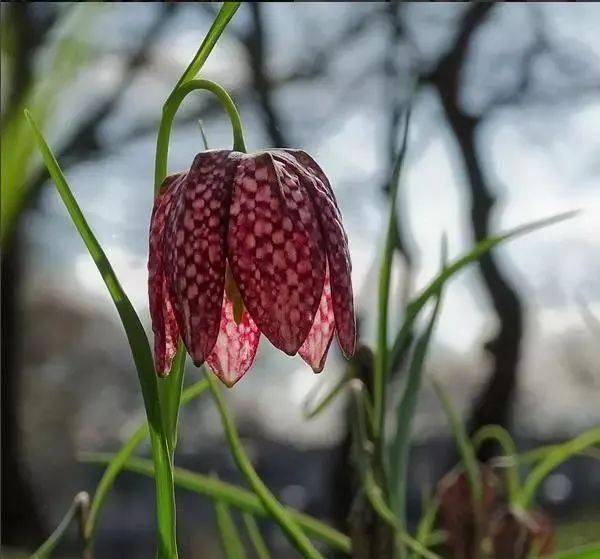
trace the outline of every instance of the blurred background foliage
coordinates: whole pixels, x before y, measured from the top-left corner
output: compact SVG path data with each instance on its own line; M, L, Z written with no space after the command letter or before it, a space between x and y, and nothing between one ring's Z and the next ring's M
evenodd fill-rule
M255 3L243 5L202 72L229 89L240 109L250 150L271 146L302 147L319 158L334 185L349 232L362 343L373 347L376 300L374 286L386 220L387 182L400 141L401 116L414 89L413 127L399 205L393 296L398 305L436 273L441 233L448 233L450 257L499 229L569 209L583 208L581 217L496 251L448 287L426 373L444 381L472 430L492 422L509 428L521 449L561 440L600 423L600 283L600 196L598 192L600 133L600 7L593 5L553 5L348 3L283 5ZM2 471L2 544L7 549L33 549L59 520L77 491L93 488L101 471L77 461L78 451L116 450L140 420L142 405L128 351L102 285L46 178L21 110L28 105L53 145L81 204L131 298L146 319L147 231L152 202L153 147L162 104L217 12L214 4L140 4L2 3L1 12ZM328 520L345 532L354 475L350 461L346 403L342 398L310 423L303 419L302 402L317 383L334 384L346 366L335 348L321 380L299 362L272 351L264 340L254 369L228 396L259 473L284 502ZM583 456L564 465L544 482L538 501L559 526L559 548L590 541L600 528L600 465ZM152 547L152 482L124 473L111 496L98 533L97 556L147 557ZM418 402L409 475L409 522L418 519L421 498L458 459L442 411L429 387ZM215 411L201 399L183 412L178 464L236 482L237 473L222 441ZM171 143L171 170L186 168L203 145L197 123L201 119L211 147L229 147L229 123L212 97L199 95L185 103ZM215 518L209 503L182 493L178 501L182 557L219 557ZM285 557L286 544L273 526L264 526L271 546ZM368 379L373 365L366 346L354 363ZM481 459L494 455L494 447L482 447Z

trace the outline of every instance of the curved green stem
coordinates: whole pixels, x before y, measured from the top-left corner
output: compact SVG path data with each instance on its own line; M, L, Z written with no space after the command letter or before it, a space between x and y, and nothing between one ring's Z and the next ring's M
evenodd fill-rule
M55 530L41 546L40 546L29 559L43 559L50 556L51 553L62 539L72 522L79 515L83 520L83 513L89 504L89 496L84 491L75 496L67 512Z
M385 501L383 497L383 492L374 479L371 471L369 469L365 474L362 485L366 496L377 515L394 530L394 536L410 548L414 552L426 559L440 559L440 556L433 552L429 551L426 547L406 533L394 514Z
M259 559L271 559L271 557L265 542L261 535L259 527L254 517L251 514L245 513L242 515L247 534L255 552L256 557Z
M487 440L495 440L501 446L505 456L511 460L507 465L506 472L506 479L509 499L511 504L516 504L519 494L520 486L518 473L517 456L517 450L513 440L507 431L499 425L487 425L478 430L473 437L473 444L475 451Z
M301 528L265 485L256 472L243 448L235 425L227 410L222 394L212 373L205 371L205 375L208 381L211 392L219 413L231 451L240 471L254 492L272 517L280 526L290 542L306 559L323 559L321 554L316 550Z
M219 85L209 80L203 79L194 79L181 84L173 93L164 105L157 140L155 168L155 194L157 194L164 179L167 175L167 165L170 136L174 118L177 111L186 96L194 90L206 90L216 95L228 114L233 128L233 147L234 151L247 152L243 136L243 130L240 117L234 102L227 92Z
M555 450L548 454L533 470L526 479L518 501L520 507L527 509L534 497L538 487L550 472L572 456L593 445L600 445L600 428L596 428L588 431L561 445Z

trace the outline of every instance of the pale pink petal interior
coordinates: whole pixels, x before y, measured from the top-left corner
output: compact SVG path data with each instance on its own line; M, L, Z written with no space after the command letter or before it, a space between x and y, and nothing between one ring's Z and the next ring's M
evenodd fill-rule
M241 321L238 325L234 319L232 303L224 296L219 332L216 343L206 361L209 366L229 388L242 378L252 364L258 347L260 336L260 331L246 310L243 313Z
M318 309L311 329L305 341L299 350L299 353L306 363L310 365L315 373L321 372L324 366L328 351L335 329L335 322L332 301L330 284L328 270L327 272L323 291Z

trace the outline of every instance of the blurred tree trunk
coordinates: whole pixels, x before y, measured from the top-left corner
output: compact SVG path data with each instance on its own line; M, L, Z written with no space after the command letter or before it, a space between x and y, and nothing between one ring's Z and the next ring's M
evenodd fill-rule
M287 130L284 131L283 120L277 109L273 96L273 89L267 65L266 36L262 13L263 7L258 1L247 4L250 10L252 25L249 32L243 39L248 52L253 83L253 87L257 95L259 105L261 109L266 131L274 147L290 147Z
M490 218L495 202L495 198L485 177L477 148L477 132L482 119L465 112L461 106L459 97L462 74L474 35L494 7L493 3L475 3L468 9L453 45L440 60L428 80L438 92L446 118L456 139L469 181L468 185L471 197L471 222L474 240L481 241L490 234ZM469 428L472 433L485 424L495 424L508 427L511 404L515 395L523 329L523 310L517 291L502 271L493 252L481 258L478 265L486 290L498 319L498 334L485 345L494 360L490 378L476 399L469 421ZM483 446L480 458L485 459L490 457L491 448Z
M42 540L46 531L36 505L32 489L24 467L19 427L20 383L18 372L21 366L20 359L23 349L18 334L22 332L21 315L19 311L20 291L22 277L21 238L18 231L14 231L7 244L2 246L1 265L1 325L0 336L1 358L1 433L2 441L1 464L1 529L3 545L28 547ZM16 110L20 110L23 99L31 84L35 52L43 41L54 20L54 10L47 11L45 18L34 17L34 6L26 3L9 3L3 16L3 26L10 27L12 54L10 82L10 91L5 105L2 109L2 123L6 122Z
M20 290L23 279L20 218L29 209L35 207L48 173L42 166L31 178L27 187L27 196L8 242L2 249L1 264L1 317L1 371L2 491L2 544L30 548L46 538L47 532L35 503L35 499L24 469L20 437L19 407L22 402L19 392L21 364L19 357L24 350L20 342L20 335L27 326L21 323ZM166 3L146 31L137 47L131 51L126 59L126 72L130 79L122 84L93 111L84 117L72 136L61 149L58 155L64 169L77 162L98 153L102 148L98 133L101 124L118 105L136 73L144 69L147 63L147 55L150 46L174 16L176 6ZM57 20L56 8L41 8L39 4L10 3L7 14L14 37L14 60L10 82L11 91L2 115L3 122L14 110L19 110L32 82L32 69L37 51L44 42L47 33Z
M15 232L12 237L11 246L3 248L1 272L1 434L2 440L1 465L2 520L1 524L3 545L29 548L37 542L42 541L46 532L37 507L23 461L20 429L19 431L20 379L18 373L21 369L20 356L23 350L18 334L23 331L19 309L21 277L21 267L20 235Z

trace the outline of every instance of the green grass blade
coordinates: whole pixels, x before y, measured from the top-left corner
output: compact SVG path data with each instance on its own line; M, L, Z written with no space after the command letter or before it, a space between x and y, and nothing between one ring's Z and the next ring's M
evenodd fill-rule
M252 544L255 554L258 559L270 559L270 554L262 536L258 525L254 517L248 513L243 513L243 519L248 536Z
M184 345L180 339L177 349L176 354L173 360L170 372L167 377L157 379L160 402L166 428L168 433L171 452L173 454L177 444L178 420L181 397L182 393L187 352Z
M385 395L388 369L388 313L391 272L397 233L397 226L396 205L402 169L408 145L408 134L410 122L410 106L404 124L402 145L394 167L390 183L390 205L387 230L379 277L377 319L377 344L375 356L375 364L373 380L374 420L374 426L376 441L379 447L379 452L383 452L385 405L386 399Z
M552 555L549 559L598 559L600 556L600 542L578 547L574 549L560 552Z
M87 507L89 496L83 492L75 496L67 512L55 530L43 544L31 555L30 559L44 559L49 557L66 533L68 529L83 507Z
M462 462L466 472L474 502L477 508L482 504L483 496L482 482L479 467L474 448L470 441L464 426L458 417L449 399L439 383L432 381L435 392L442 405L458 447Z
M438 294L436 304L426 329L416 344L408 373L407 383L397 409L396 422L396 431L390 449L390 494L395 512L402 526L406 526L406 507L407 473L411 436L412 423L422 382L424 364L434 326L438 315L441 302L441 294Z
M29 112L25 110L25 115L31 127L37 144L50 175L76 228L85 244L101 275L114 303L126 333L138 375L148 421L156 469L156 488L159 558L172 559L177 556L175 524L175 507L168 437L162 419L156 378L151 350L143 327L130 301L123 290L110 263L82 213L54 156Z
M363 480L362 487L366 495L374 510L382 520L394 529L396 537L416 554L426 559L441 559L440 556L430 551L423 545L409 535L398 522L398 520L392 511L385 502L381 488L376 483L371 472L367 472L366 476Z
M247 557L236 526L231 516L228 505L217 499L213 504L215 511L223 551L226 559L246 559Z
M556 468L571 457L592 446L600 445L600 428L594 428L559 446L551 452L536 465L527 478L523 486L518 502L523 509L527 509L530 505L541 482Z
M504 455L508 461L506 465L506 481L508 492L509 502L514 505L517 501L520 490L520 485L518 472L517 455L517 450L514 442L507 430L498 425L488 425L479 429L473 437L473 445L476 451L486 440L495 440L502 448Z
M478 243L467 253L450 264L436 276L422 292L409 303L403 323L396 336L390 352L389 363L392 365L398 362L410 343L414 323L417 317L430 298L434 296L443 285L457 273L478 260L494 248L505 242L569 219L577 215L578 211L570 211L517 227L502 234L485 239Z
M551 445L546 445L524 452L516 456L516 461L520 464L530 464L538 462L548 456L552 452L560 448L562 444L549 444ZM596 460L600 460L600 448L586 448L577 453L577 455L587 457Z
M219 387L212 373L205 371L205 376L209 382L209 386L219 413L230 448L232 454L240 471L244 476L247 482L272 517L279 525L289 541L305 558L314 559L322 559L321 554L317 551L293 518L288 513L262 481L256 472L242 446L235 424L229 414Z
M271 518L270 514L256 495L252 492L202 474L175 467L174 472L175 486L215 500L219 500L248 513L262 517ZM304 531L312 538L318 540L343 553L350 555L351 551L351 542L347 536L310 516L286 507L287 512ZM153 464L150 460L138 458L130 458L124 466L125 470L137 473L152 478L154 474ZM106 453L83 453L78 457L84 462L98 464L108 464L114 458L114 454Z
M222 6L213 23L196 54L186 69L174 88L173 92L183 83L192 79L198 74L214 47L217 41L240 6L240 2L223 2Z
M439 504L436 498L432 497L424 506L423 512L417 527L415 538L418 543L426 548L431 546L431 535L432 535L438 509ZM413 554L413 559L417 558L417 554Z
M85 527L85 538L90 550L94 537L100 513L103 507L105 501L117 477L124 468L127 461L133 454L140 444L149 434L148 425L143 423L134 433L114 457L109 464L96 488ZM181 400L183 406L202 394L208 388L208 384L206 380L202 380L189 387L183 392Z
M350 368L327 393L322 399L315 404L314 402L317 398L321 386L317 386L315 390L311 391L305 400L303 406L304 418L308 420L316 417L333 402L338 395L347 387L349 383L354 377L354 371Z

